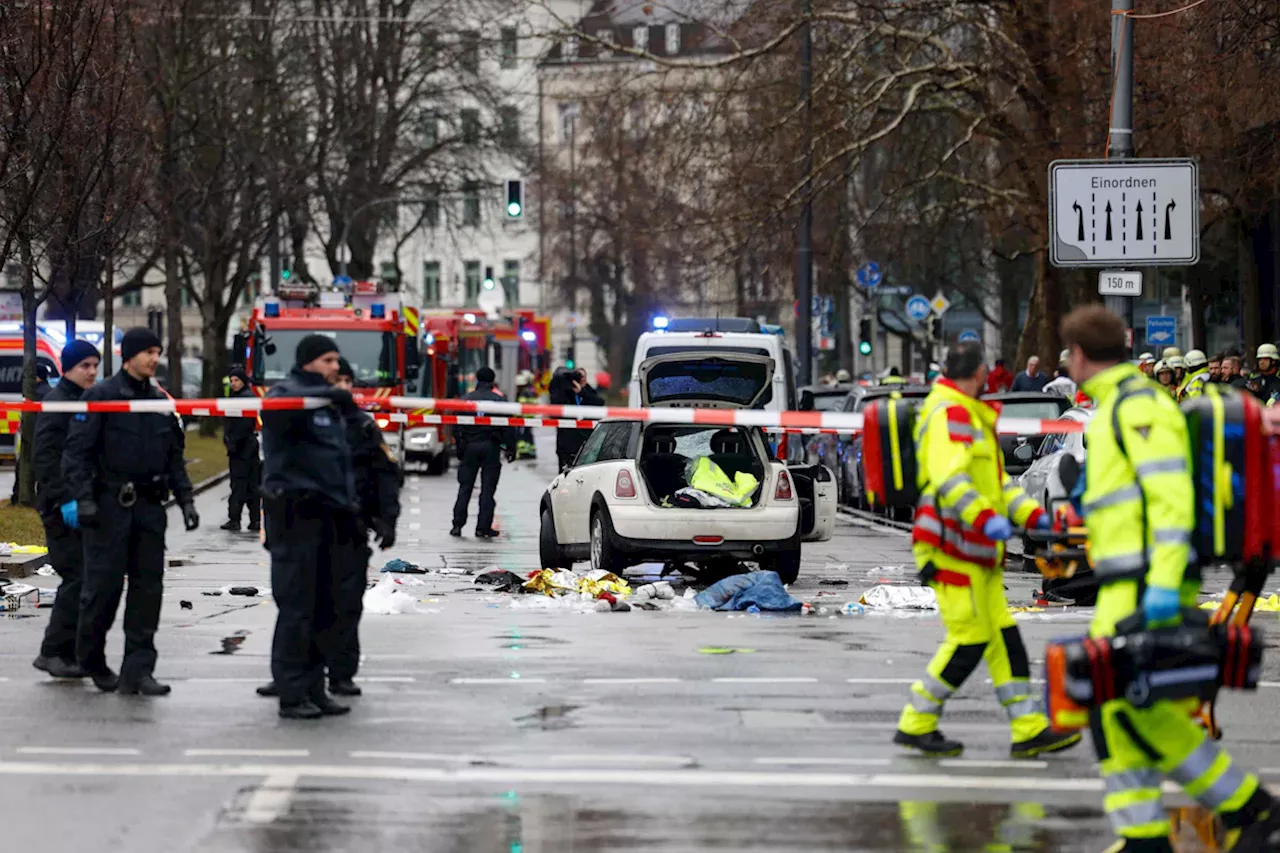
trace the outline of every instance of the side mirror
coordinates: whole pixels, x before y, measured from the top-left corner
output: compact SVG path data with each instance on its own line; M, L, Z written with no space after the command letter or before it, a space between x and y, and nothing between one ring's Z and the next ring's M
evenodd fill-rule
M1065 490L1070 494L1076 486L1079 480L1081 472L1079 461L1072 455L1068 453L1062 455L1059 465L1059 478Z
M813 393L810 391L804 391L801 396L800 407L800 411L813 411L815 407L815 401Z
M1031 462L1034 458L1034 450L1030 445L1024 442L1016 447L1013 452L1013 458L1020 462Z

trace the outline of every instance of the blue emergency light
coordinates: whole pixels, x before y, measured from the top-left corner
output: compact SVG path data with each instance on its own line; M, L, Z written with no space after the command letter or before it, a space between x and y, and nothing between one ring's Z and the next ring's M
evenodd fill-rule
M664 330L668 328L669 322L669 317L659 315L654 317L652 321L652 327L656 330Z
M370 317L373 319L385 319L385 305L383 304L377 303L370 306Z
M435 342L435 337L433 333L428 332L424 335L423 340L426 346L431 347Z
M278 303L272 302L264 304L264 315L269 318L278 318L280 315L280 307Z
M536 342L537 336L535 332L531 330L526 330L521 333L522 339L527 342L532 343Z

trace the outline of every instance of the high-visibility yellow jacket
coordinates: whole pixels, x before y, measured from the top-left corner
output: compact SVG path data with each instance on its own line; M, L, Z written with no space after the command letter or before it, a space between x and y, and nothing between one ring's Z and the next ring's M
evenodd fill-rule
M960 391L950 380L938 380L921 406L915 437L918 466L924 480L913 529L913 553L922 572L931 563L939 582L967 585L972 572L1002 566L1003 545L986 537L982 531L986 522L997 515L1005 515L1017 526L1035 525L1044 510L1006 475L996 432L997 409Z
M1209 378L1209 374L1206 366L1186 375L1177 395L1179 400L1190 399L1201 395Z
M1142 587L1151 584L1182 591L1184 602L1193 605L1199 584L1197 578L1185 582L1194 518L1194 498L1187 424L1177 404L1134 366L1124 363L1100 372L1084 384L1088 393L1098 401L1098 407L1086 431L1086 487L1082 504L1089 533L1090 561L1101 585L1092 632L1095 637L1113 634L1117 622L1133 613L1140 603Z

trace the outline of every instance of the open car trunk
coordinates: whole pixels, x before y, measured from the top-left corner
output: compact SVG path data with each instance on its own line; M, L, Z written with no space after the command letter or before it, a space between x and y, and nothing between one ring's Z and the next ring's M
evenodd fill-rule
M689 475L698 459L706 457L721 469L731 481L740 473L754 477L758 484L750 496L750 506L759 505L768 469L763 451L751 430L735 427L653 424L644 429L639 461L640 473L650 499L656 506L687 509L716 508L737 509L742 507L709 506L690 491Z

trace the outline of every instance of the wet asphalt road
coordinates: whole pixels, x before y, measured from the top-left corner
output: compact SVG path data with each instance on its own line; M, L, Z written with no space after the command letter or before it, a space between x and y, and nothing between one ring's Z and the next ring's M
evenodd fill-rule
M5 850L239 853L243 851L456 851L468 853L759 850L868 851L985 849L1098 851L1108 842L1089 748L1040 761L1010 761L1005 727L984 679L976 676L948 706L944 729L968 745L963 758L935 763L903 756L888 743L907 690L943 633L936 616L835 616L840 606L877 582L909 583L907 538L901 533L843 522L834 541L809 548L796 595L829 612L803 618L693 613L591 613L513 608L514 597L477 592L467 571L538 568L536 500L553 471L548 461L508 466L499 492L502 539L492 543L446 536L455 481L410 476L397 546L374 562L394 556L422 565L419 613L365 618L362 696L351 716L312 723L282 722L252 688L266 679L274 611L269 599L203 595L226 585L269 585L265 555L254 538L215 530L224 517L225 486L200 497L203 529L186 535L173 512L170 554L186 559L168 573L158 676L175 684L172 696L157 701L102 695L86 684L52 684L29 667L47 614L0 620L0 810ZM1227 746L1280 786L1280 659L1272 653L1263 690L1226 699ZM1082 632L1088 612L1064 611L1020 616L1032 653L1049 637ZM1013 603L1029 604L1034 578L1008 574Z

